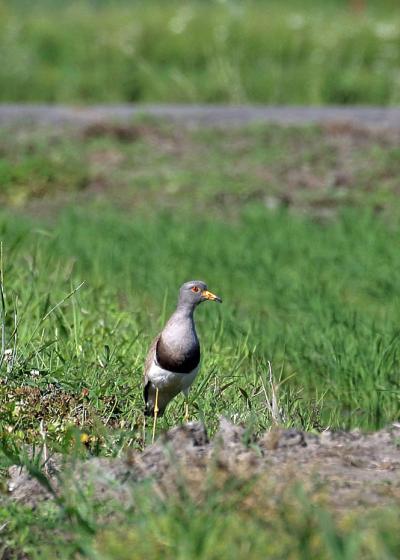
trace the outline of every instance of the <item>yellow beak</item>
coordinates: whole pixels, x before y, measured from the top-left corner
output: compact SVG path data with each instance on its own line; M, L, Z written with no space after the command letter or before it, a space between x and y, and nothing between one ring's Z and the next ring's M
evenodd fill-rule
M203 290L202 292L202 296L206 299L213 301L218 301L216 302L222 303L222 299L216 295L211 292L207 290Z

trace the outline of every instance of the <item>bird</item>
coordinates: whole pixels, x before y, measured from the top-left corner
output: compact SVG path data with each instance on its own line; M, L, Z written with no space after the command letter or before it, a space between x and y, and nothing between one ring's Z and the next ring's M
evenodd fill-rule
M208 290L206 283L198 280L194 280L184 283L180 288L177 306L162 330L155 338L150 346L144 367L143 392L145 404L144 415L154 417L152 440L154 442L157 417L162 416L169 402L182 391L187 398L191 386L197 376L200 365L200 345L195 326L194 317L194 312L198 305L207 300L222 303L222 299ZM186 411L185 418L188 419L188 406L186 401Z

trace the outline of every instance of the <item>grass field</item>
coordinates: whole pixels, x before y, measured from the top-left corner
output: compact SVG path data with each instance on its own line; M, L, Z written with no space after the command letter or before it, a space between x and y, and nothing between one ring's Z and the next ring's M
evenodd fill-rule
M400 100L399 88L400 42L400 15L397 0L288 0L284 2L273 0L166 2L152 0L140 1L116 0L112 2L93 1L39 0L34 6L24 0L2 0L0 7L0 48L3 60L0 70L0 101L84 103L103 102L187 102L305 104L398 104Z
M82 431L91 438L87 450L78 444L79 452L116 457L128 447L143 448L141 374L148 345L174 306L179 285L187 279L201 278L225 300L222 306L204 305L196 312L203 353L202 371L191 393L191 417L203 419L212 434L221 413L259 433L272 425L263 388L269 393L268 360L272 365L283 425L314 431L329 427L375 429L399 419L399 303L400 267L397 193L400 158L397 133L370 133L342 126L304 129L264 127L226 130L190 130L144 120L133 126L95 125L82 130L3 129L0 139L2 282L4 293L4 349L9 350L0 369L0 423L3 442L2 467L22 457L22 443L41 443L40 420L44 422L50 449L66 450ZM5 559L12 549L34 558L70 558L74 551L93 558L228 558L236 557L307 558L397 558L400 548L396 528L397 511L336 520L298 491L275 510L247 512L246 492L227 488L195 504L187 496L177 503L138 493L138 507L118 520L126 547L106 511L81 498L69 509L46 505L33 512L21 506L0 503L0 521ZM177 397L158 426L161 431L182 421L184 400Z

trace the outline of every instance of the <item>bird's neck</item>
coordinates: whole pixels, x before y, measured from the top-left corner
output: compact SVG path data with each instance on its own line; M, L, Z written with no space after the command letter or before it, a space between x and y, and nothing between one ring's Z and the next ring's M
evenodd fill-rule
M198 340L193 316L194 308L184 307L178 306L174 313L171 316L162 332L162 339L170 346L179 346L186 345L190 346L194 344L198 344Z
M193 322L193 319L195 307L181 304L178 303L177 307L174 313L172 314L171 319L182 320L189 319Z

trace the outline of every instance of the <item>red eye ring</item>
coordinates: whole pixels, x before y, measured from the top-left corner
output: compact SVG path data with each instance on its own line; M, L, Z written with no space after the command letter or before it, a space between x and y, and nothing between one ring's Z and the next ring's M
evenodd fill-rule
M195 286L191 288L192 291L196 293L197 293L201 290L196 286Z

